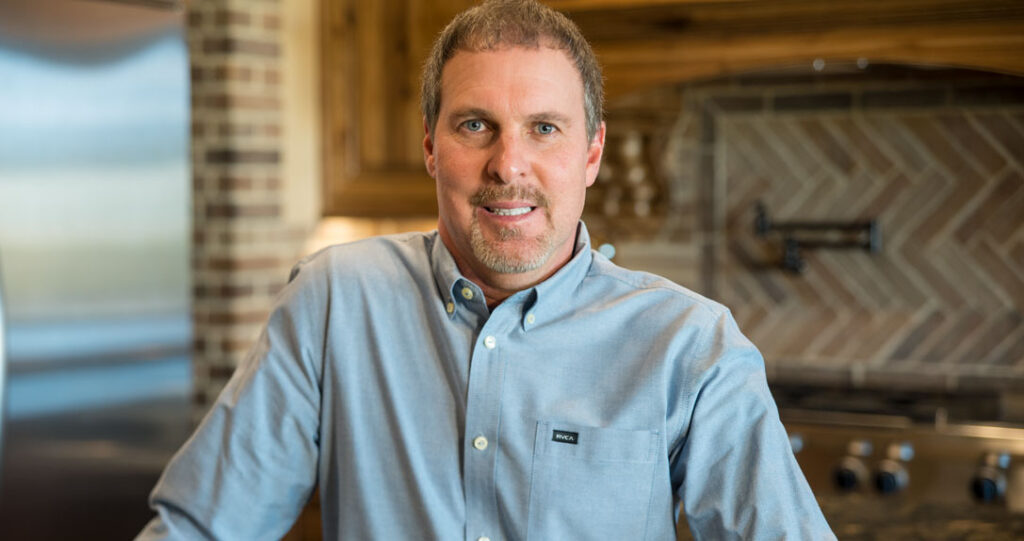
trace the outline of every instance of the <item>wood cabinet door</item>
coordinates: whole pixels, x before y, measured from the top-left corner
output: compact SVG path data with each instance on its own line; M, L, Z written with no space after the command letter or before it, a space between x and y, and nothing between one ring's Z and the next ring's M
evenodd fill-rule
M424 134L419 101L420 70L434 38L453 16L475 2L467 0L326 0L322 3L323 27L324 175L325 214L370 217L425 216L436 214L436 201L433 181L426 173L423 162L422 145Z

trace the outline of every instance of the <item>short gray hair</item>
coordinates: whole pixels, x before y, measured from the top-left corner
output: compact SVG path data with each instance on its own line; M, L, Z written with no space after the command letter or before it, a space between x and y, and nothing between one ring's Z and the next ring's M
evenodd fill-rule
M593 141L603 118L603 80L600 66L592 49L575 24L562 14L533 0L487 0L482 5L466 10L455 17L436 39L424 67L422 81L421 107L431 134L436 129L441 103L441 78L444 66L457 51L487 51L509 46L532 47L549 46L566 52L575 65L582 79L588 141Z

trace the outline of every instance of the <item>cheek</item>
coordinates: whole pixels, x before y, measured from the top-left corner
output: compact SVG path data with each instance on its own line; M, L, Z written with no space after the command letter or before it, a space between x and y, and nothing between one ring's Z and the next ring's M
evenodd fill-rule
M437 174L435 179L439 208L444 218L455 224L469 222L473 211L469 201L478 187L478 183L473 182L469 174L469 165L460 159L442 159L437 161Z
M449 191L459 191L467 189L467 185L471 184L476 177L473 171L480 171L476 164L476 160L472 153L463 148L451 149L440 147L435 156L435 165L439 184L443 183Z
M549 189L556 192L559 198L571 201L584 198L587 180L586 161L580 160L578 152L561 152L556 156L551 156L545 161L548 165L546 173L551 182Z
M560 176L557 185L551 187L551 195L555 201L555 214L553 218L555 222L567 228L574 227L581 215L585 205L586 191L586 168L585 163L580 161L576 153L565 157L570 166L561 168L558 172Z

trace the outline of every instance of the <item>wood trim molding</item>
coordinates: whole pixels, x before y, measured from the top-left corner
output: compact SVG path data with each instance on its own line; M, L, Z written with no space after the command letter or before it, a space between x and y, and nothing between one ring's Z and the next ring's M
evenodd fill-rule
M593 45L603 65L610 98L649 86L709 79L767 69L811 64L813 60L852 62L862 58L874 63L912 64L977 69L1024 76L1024 3L1012 0L847 0L824 2L809 0L709 0L701 2L689 0L556 0L548 3L573 17Z
M437 204L433 179L424 172L404 171L390 173L376 171L347 179L333 187L331 205L327 214L354 217L398 217L435 216L437 212Z
M735 75L769 67L786 67L800 64L809 65L818 58L831 62L853 62L862 57L873 63L924 65L977 69L1024 76L1024 25L1018 22L960 25L927 25L910 28L900 26L845 30L841 29L814 33L740 37L728 40L698 36L681 36L677 38L596 45L606 76L606 90L610 98L650 86Z

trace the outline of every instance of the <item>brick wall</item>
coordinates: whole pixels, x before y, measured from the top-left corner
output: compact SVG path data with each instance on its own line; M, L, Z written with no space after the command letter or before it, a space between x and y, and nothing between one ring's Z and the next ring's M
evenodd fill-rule
M209 0L188 3L188 41L191 63L193 215L193 250L194 385L197 413L201 414L215 397L256 338L273 299L285 283L289 268L300 255L307 229L285 219L285 203L282 173L284 134L282 114L282 8L278 1Z
M656 190L649 230L617 231L612 223L598 232L618 244L620 263L662 273L730 305L744 330L764 352L771 377L779 381L945 390L971 387L1024 389L1024 84L1018 79L966 71L918 70L882 66L835 75L777 74L650 91L625 98L609 109L609 131L640 130ZM806 270L800 275L780 269L781 238L754 235L754 202L763 201L776 220L879 220L884 246L878 255L856 250L805 250ZM629 176L621 173L603 181L628 186ZM621 161L612 150L612 166ZM640 123L630 117L653 119Z

